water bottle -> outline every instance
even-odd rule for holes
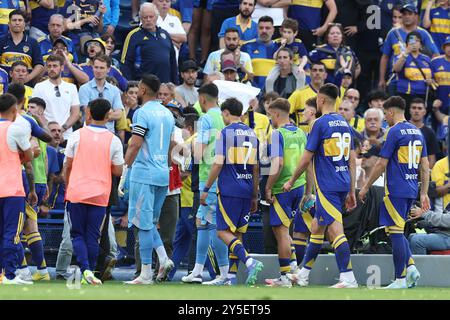
[[[305,212],[312,208],[315,204],[316,199],[315,195],[311,195],[311,196],[303,205],[301,209],[302,212]]]

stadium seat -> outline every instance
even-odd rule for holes
[[[431,251],[430,254],[433,255],[450,255],[450,250],[438,250],[434,251]]]

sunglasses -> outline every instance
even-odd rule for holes
[[[57,86],[54,87],[56,97],[61,97],[61,92],[60,94],[59,87]]]

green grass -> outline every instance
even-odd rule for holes
[[[414,289],[393,291],[371,289],[365,288],[338,290],[320,286],[313,286],[306,288],[295,287],[291,288],[282,288],[258,287],[248,288],[244,286],[228,287],[208,287],[197,285],[190,285],[175,283],[147,286],[127,286],[117,281],[109,282],[100,287],[83,286],[78,290],[69,290],[63,281],[53,281],[46,283],[36,283],[30,286],[0,286],[0,300],[22,299],[67,300],[91,300],[95,299],[108,300],[120,299],[141,300],[221,300],[241,300],[260,299],[265,300],[269,299],[276,300],[280,299],[319,300],[337,299],[352,300],[378,300],[382,299],[393,300],[399,299],[412,300],[450,300],[450,288],[419,287]]]

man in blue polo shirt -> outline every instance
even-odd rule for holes
[[[25,83],[32,81],[40,75],[44,69],[42,57],[41,58],[39,45],[35,39],[31,38],[24,33],[25,29],[25,14],[19,10],[14,10],[9,15],[9,33],[0,39],[0,66],[8,72],[13,63],[17,61],[23,61],[31,72],[27,77]]]
[[[212,2],[211,19],[211,51],[219,50],[219,40],[216,35],[220,32],[223,22],[228,18],[236,16],[239,12],[239,8],[240,0],[208,0],[208,2]]]
[[[220,48],[224,49],[225,45],[224,40],[225,31],[230,28],[235,28],[239,31],[239,35],[242,43],[253,39],[257,38],[257,30],[258,26],[256,22],[251,19],[251,15],[252,15],[255,9],[256,0],[241,0],[239,8],[239,15],[226,19],[223,23],[220,31],[218,35],[220,43]]]
[[[178,73],[174,46],[168,32],[157,26],[158,13],[155,5],[151,3],[145,3],[141,5],[140,14],[141,26],[133,30],[128,34],[124,43],[121,60],[123,75],[129,80],[139,80],[144,73],[150,73],[156,75],[162,83],[172,82],[178,85]]]

